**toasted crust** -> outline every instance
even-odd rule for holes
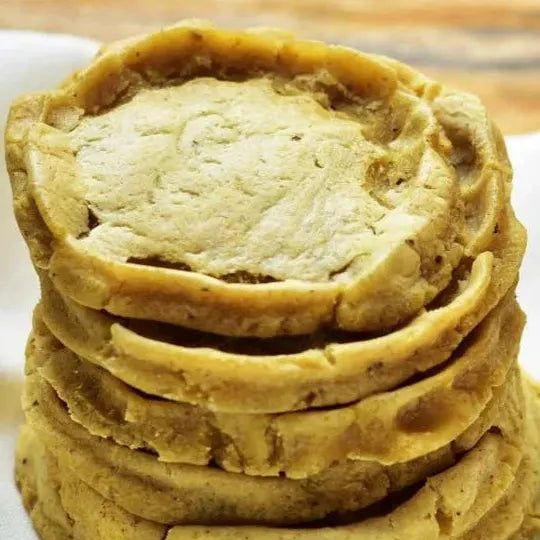
[[[470,273],[464,273],[456,292],[455,287],[442,294],[439,303],[396,331],[374,339],[344,340],[334,343],[332,334],[308,339],[290,338],[288,342],[266,340],[249,345],[248,351],[243,341],[233,342],[207,335],[193,337],[177,328],[168,329],[145,322],[119,320],[81,306],[58,294],[46,276],[42,280],[42,317],[52,333],[65,345],[79,355],[105,368],[125,382],[148,393],[203,406],[219,412],[271,413],[353,402],[375,393],[392,389],[412,377],[444,362],[463,339],[494,307],[514,284],[525,246],[525,232],[507,208],[499,220],[498,231],[488,252],[476,258]],[[295,352],[288,352],[286,348],[292,339]],[[275,354],[268,354],[270,347],[274,347]],[[234,350],[235,342],[241,347]]]
[[[531,531],[530,520],[523,518],[533,511],[533,499],[539,485],[538,471],[538,433],[530,422],[522,440],[506,438],[499,433],[488,433],[454,466],[427,480],[426,485],[395,508],[390,507],[384,515],[344,526],[289,529],[283,528],[275,529],[260,527],[164,526],[133,515],[89,487],[45,449],[28,426],[22,430],[17,449],[17,477],[27,505],[32,508],[32,516],[36,527],[45,539],[65,537],[48,535],[46,525],[54,524],[59,533],[76,540],[85,540],[90,529],[95,538],[112,538],[102,533],[129,535],[137,533],[144,539],[165,538],[172,540],[191,538],[285,538],[344,539],[362,536],[386,539],[427,537],[432,538],[479,540],[485,538],[506,539],[520,529],[524,533],[518,538],[528,538],[527,533]],[[70,520],[57,519],[66,515],[66,509],[69,513]],[[528,421],[536,411],[528,409]],[[37,483],[36,478],[45,479]],[[84,505],[80,499],[84,495]]]
[[[18,218],[37,266],[46,267],[58,290],[82,304],[123,316],[152,319],[225,335],[265,337],[309,333],[326,326],[352,331],[387,330],[416,313],[445,287],[463,255],[476,257],[490,245],[495,223],[509,196],[510,169],[499,136],[477,100],[467,94],[449,91],[394,62],[343,48],[302,41],[270,32],[232,32],[189,23],[107,47],[86,70],[80,72],[55,91],[15,102],[6,133],[8,166],[15,189]],[[330,88],[341,89],[345,100],[325,111],[337,122],[371,106],[401,109],[406,119],[398,128],[399,137],[386,141],[381,125],[363,123],[363,155],[375,156],[382,151],[392,168],[380,175],[359,171],[359,178],[368,183],[359,190],[372,202],[342,215],[353,222],[366,212],[366,230],[376,230],[358,245],[359,232],[336,258],[326,249],[311,252],[308,244],[326,240],[314,233],[292,225],[283,211],[281,261],[273,268],[269,254],[277,237],[267,230],[251,249],[246,236],[229,236],[214,246],[220,254],[207,251],[191,256],[188,249],[171,255],[180,240],[167,242],[178,226],[155,216],[149,219],[140,208],[134,218],[121,218],[104,207],[113,199],[122,205],[122,193],[111,184],[99,203],[85,175],[86,154],[94,139],[84,131],[126,107],[134,108],[135,117],[157,84],[168,86],[170,92],[182,92],[191,81],[201,81],[201,67],[225,80],[230,72],[243,74],[248,89],[251,81],[270,73],[296,86],[301,79],[303,96],[312,96],[314,84],[328,98]],[[405,191],[386,185],[394,173],[400,181],[413,170],[414,176]],[[221,279],[224,274],[254,278],[255,283],[235,283]],[[197,234],[204,225],[192,222],[182,237]],[[334,240],[350,228],[350,224],[329,232]],[[160,199],[161,217],[171,200],[170,194]],[[272,195],[272,182],[261,193],[261,202]],[[250,223],[251,213],[242,220],[231,214],[232,223]],[[268,274],[274,282],[258,283],[258,274]],[[343,175],[333,172],[328,178],[329,186]],[[137,242],[123,231],[137,229]],[[300,251],[289,258],[293,239]],[[291,206],[298,215],[305,215],[306,208]],[[259,219],[255,200],[251,205],[254,219]],[[361,160],[343,169],[346,176]],[[94,216],[104,225],[89,226]],[[342,210],[337,207],[329,213],[337,217]],[[193,271],[174,268],[187,264]],[[172,226],[172,234],[158,232]],[[73,151],[82,143],[85,152]]]
[[[284,473],[292,478],[302,478],[324,471],[334,463],[346,460],[372,460],[387,465],[414,460],[450,444],[466,430],[472,429],[491,400],[498,401],[510,368],[516,357],[524,318],[511,294],[483,322],[470,337],[466,348],[441,372],[401,388],[369,397],[344,407],[280,414],[214,413],[198,406],[141,398],[133,389],[117,380],[106,372],[85,363],[55,340],[41,322],[37,309],[33,335],[28,348],[29,362],[41,366],[40,371],[67,404],[73,416],[93,433],[114,439],[129,446],[146,448],[159,453],[166,461],[205,464],[212,460],[229,470],[251,474],[276,475]]]
[[[260,478],[221,471],[214,468],[159,462],[155,456],[120,446],[109,440],[90,435],[85,429],[73,421],[48,383],[35,373],[27,377],[24,399],[24,408],[27,419],[51,452],[80,478],[103,495],[130,512],[145,518],[163,523],[247,523],[290,524],[319,519],[332,512],[341,513],[361,508],[387,495],[393,488],[388,487],[388,478],[396,478],[401,487],[415,481],[430,465],[429,460],[421,460],[407,472],[407,467],[399,466],[393,470],[374,466],[370,462],[337,465],[325,474],[301,480],[281,478]],[[509,437],[519,437],[521,432],[520,393],[512,392],[510,387],[509,403],[485,412],[489,418],[493,411],[492,423],[483,419],[461,436],[454,447],[464,450],[473,446],[481,435],[494,423]],[[435,455],[433,466],[437,471],[437,457],[445,459],[445,451]]]
[[[40,441],[28,424],[21,428],[17,441],[16,458],[16,479],[23,498],[23,502],[30,515],[37,533],[44,540],[116,540],[132,538],[139,540],[164,540],[167,530],[166,526],[148,521],[130,514],[100,495],[63,468]]]
[[[533,502],[540,489],[540,471],[538,459],[540,450],[537,427],[529,423],[527,435],[523,444],[513,448],[513,459],[519,460],[519,467],[511,466],[509,471],[503,458],[499,461],[500,455],[491,460],[486,450],[492,442],[490,433],[455,466],[427,480],[426,486],[405,503],[389,514],[349,525],[316,529],[283,529],[255,527],[174,527],[168,533],[167,540],[207,539],[232,540],[240,537],[246,540],[300,540],[304,539],[323,540],[350,540],[363,537],[384,540],[404,540],[412,538],[467,540],[533,540],[539,529]],[[528,410],[529,420],[538,416],[538,402],[534,401]],[[481,466],[478,461],[476,471],[471,468],[476,459],[483,461]],[[488,481],[481,487],[475,484],[483,479]],[[493,471],[490,476],[484,476],[491,467]],[[464,478],[472,480],[469,484]]]

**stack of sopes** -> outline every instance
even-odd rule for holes
[[[390,59],[263,30],[236,32],[192,22],[104,47],[92,63],[53,91],[21,97],[12,107],[6,135],[8,165],[13,185],[15,211],[43,289],[27,349],[24,406],[27,421],[19,440],[15,475],[38,533],[45,539],[343,539],[529,538],[534,532],[539,470],[537,399],[531,384],[523,381],[516,361],[524,318],[515,300],[514,291],[526,238],[509,205],[511,171],[501,136],[476,96],[451,90]]]

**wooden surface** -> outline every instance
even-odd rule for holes
[[[487,104],[493,116],[506,134],[540,129],[540,0],[260,0],[0,0],[0,28],[22,28],[73,33],[103,40],[110,40],[155,29],[186,17],[206,18],[230,27],[261,26],[284,27],[304,36],[350,45],[366,51],[372,51],[396,57],[449,84],[478,93]]]

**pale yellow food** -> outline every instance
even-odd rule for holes
[[[526,401],[522,412],[528,424],[527,428],[528,432],[522,449],[523,457],[512,486],[507,491],[501,499],[480,521],[474,529],[460,538],[462,540],[536,540],[535,535],[540,532],[538,517],[538,501],[540,497],[540,401],[536,393],[536,384],[531,382],[525,377],[523,384]]]
[[[488,253],[477,258],[471,271],[455,277],[453,286],[441,296],[437,304],[400,329],[381,337],[356,341],[353,336],[325,334],[302,338],[293,337],[270,340],[232,340],[144,322],[120,320],[81,306],[59,295],[45,276],[42,280],[42,311],[45,322],[56,337],[79,355],[104,367],[117,377],[148,393],[204,406],[212,410],[227,412],[279,412],[351,402],[377,392],[388,390],[446,360],[463,339],[501,299],[515,282],[525,245],[525,232],[508,207],[500,217],[498,228]]]
[[[540,537],[540,482],[536,485],[536,489],[532,491],[532,504],[524,518],[520,531],[510,538],[513,540],[538,540]],[[529,388],[532,401],[536,403],[536,409],[537,413],[535,417],[538,433],[540,433],[540,404],[540,384],[536,381],[534,381],[524,374],[524,386]],[[539,474],[538,469],[540,462],[537,457],[535,464],[536,468],[537,482]],[[525,482],[525,490],[529,489]]]
[[[59,497],[59,483],[53,472],[44,462],[44,449],[28,426],[24,424],[19,433],[15,455],[15,480],[22,497],[23,504],[28,513],[39,536],[44,540],[67,540],[71,538],[69,518],[63,509]]]
[[[257,475],[286,475],[293,478],[303,478],[324,471],[326,479],[340,476],[330,465],[347,460],[375,461],[386,466],[409,462],[442,449],[472,427],[490,404],[504,402],[507,388],[513,391],[511,369],[516,357],[524,318],[511,293],[481,324],[471,335],[457,357],[439,373],[393,391],[375,395],[345,407],[271,415],[217,413],[195,406],[144,397],[106,372],[88,364],[57,342],[40,320],[40,309],[36,311],[33,336],[27,350],[30,372],[38,365],[40,373],[68,405],[72,417],[96,435],[108,437],[132,448],[145,448],[157,453],[163,461],[202,464],[214,461],[227,470]],[[348,473],[357,478],[351,463]],[[363,464],[358,463],[358,472],[364,471]]]
[[[514,441],[509,444],[498,433],[487,434],[475,448],[463,457],[457,465],[427,480],[425,486],[409,499],[388,514],[343,526],[305,529],[296,529],[252,527],[216,527],[194,526],[171,528],[166,540],[210,539],[215,540],[297,540],[305,539],[324,540],[355,540],[359,539],[394,540],[427,539],[440,540],[533,540],[539,531],[534,521],[534,508],[533,499],[540,487],[540,445],[538,428],[539,400],[529,400],[528,406],[523,409],[527,424],[527,435],[521,443]],[[525,390],[530,394],[530,387]]]
[[[138,518],[101,496],[73,475],[59,467],[55,459],[46,450],[28,426],[24,426],[19,436],[16,455],[16,475],[18,484],[37,531],[44,540],[62,540],[67,537],[76,540],[156,540],[180,538],[201,538],[191,529],[185,530],[181,527],[169,527]],[[534,432],[527,437],[525,452],[512,484],[499,500],[470,531],[458,537],[464,540],[506,540],[519,528],[518,532],[511,536],[511,540],[533,540],[534,534],[540,530],[535,523],[534,508],[530,506],[533,495],[539,486],[538,469],[538,447]],[[442,520],[438,538],[448,538],[449,525]],[[403,535],[394,530],[394,534],[383,536],[380,540],[406,540]],[[242,529],[235,528],[235,538],[241,538]],[[460,496],[464,498],[464,492],[460,489]],[[278,538],[278,530],[272,538]],[[336,529],[338,535],[343,531]],[[354,538],[366,538],[358,535]]]
[[[479,540],[486,537],[476,532],[487,530],[500,532],[491,539],[507,539],[509,528],[495,529],[501,515],[518,514],[520,518],[511,520],[514,533],[530,506],[530,493],[538,483],[537,467],[531,457],[532,446],[528,447],[525,456],[521,458],[521,451],[506,442],[499,434],[489,434],[455,466],[428,480],[426,487],[411,495],[394,509],[389,501],[385,515],[364,520],[350,525],[296,530],[241,527],[166,526],[138,518],[101,496],[58,464],[25,425],[18,442],[17,461],[17,476],[35,525],[44,540],[70,538],[77,540],[111,540],[133,538],[151,540],[165,538],[170,540],[204,538],[343,538],[377,538],[381,540],[403,540],[413,538],[447,539],[458,538]],[[43,521],[53,525],[58,535],[44,533]],[[36,483],[35,475],[43,478],[47,481]]]
[[[306,522],[325,517],[330,513],[343,513],[361,508],[386,496],[393,489],[387,483],[392,477],[403,486],[418,480],[421,469],[397,467],[391,475],[381,468],[354,466],[337,467],[323,476],[301,480],[281,478],[258,478],[207,467],[159,462],[154,455],[126,448],[108,440],[93,436],[71,419],[67,411],[50,386],[38,374],[27,375],[23,405],[27,420],[48,449],[64,466],[98,492],[131,513],[162,523],[246,524],[251,523],[282,525]],[[498,407],[498,414],[488,422],[483,418],[451,445],[450,449],[459,452],[471,448],[491,426],[496,426],[510,441],[522,438],[522,395],[514,386],[509,399]]]
[[[57,462],[46,450],[28,426],[24,426],[19,436],[16,455],[16,477],[25,505],[30,512],[35,526],[43,540],[62,540],[67,537],[76,540],[126,540],[131,538],[139,540],[156,540],[180,538],[198,538],[197,533],[190,529],[186,531],[181,527],[169,527],[138,518],[101,496],[73,475],[59,467]],[[512,536],[512,540],[533,540],[533,534],[539,530],[533,522],[535,518],[529,514],[531,495],[538,487],[538,450],[532,435],[527,438],[527,451],[521,462],[513,483],[500,499],[469,532],[459,536],[465,540],[506,540],[519,526],[519,532]],[[398,530],[398,536],[387,536],[382,538],[405,539]],[[439,537],[448,538],[446,531],[439,530]],[[242,529],[236,529],[236,538],[240,538]],[[441,520],[441,529],[445,521]]]
[[[27,424],[21,428],[17,441],[15,474],[25,507],[30,515],[36,530],[42,540],[163,540],[167,531],[166,526],[148,521],[130,514],[97,493],[64,469],[46,449]]]
[[[479,452],[474,458],[489,460],[489,464],[476,464],[480,471],[471,471],[471,463],[464,463],[465,459],[453,468],[429,479],[422,490],[390,514],[345,526],[314,529],[275,529],[256,527],[211,527],[197,526],[172,528],[167,535],[167,540],[237,540],[298,540],[302,539],[331,540],[356,540],[360,539],[393,540],[427,539],[434,540],[534,540],[540,529],[530,523],[530,518],[527,513],[530,507],[531,492],[538,490],[539,483],[538,468],[538,447],[524,449],[525,455],[516,473],[510,473],[511,481],[509,486],[497,475],[505,476],[507,467],[504,462],[496,463],[500,456],[489,457]],[[483,466],[491,470],[491,478],[482,477],[485,473],[481,470]],[[452,478],[450,474],[459,470],[460,477]],[[467,483],[461,475],[473,475]],[[466,456],[472,457],[476,448]]]
[[[512,536],[510,540],[539,540],[540,536],[540,507],[538,503],[538,498],[540,498],[540,490],[537,490],[537,500],[535,505],[533,505],[533,511],[525,516],[521,528]]]
[[[11,110],[6,137],[8,166],[14,188],[16,212],[37,266],[47,269],[58,290],[84,305],[124,316],[153,319],[226,335],[267,336],[309,333],[326,326],[349,330],[386,330],[414,315],[446,287],[462,257],[476,257],[488,248],[500,213],[509,197],[510,170],[502,140],[476,98],[464,93],[452,92],[394,62],[343,48],[262,32],[236,32],[190,23],[105,48],[92,64],[54,91],[20,99]]]
[[[535,522],[534,516],[531,512],[532,508],[531,502],[540,487],[539,463],[540,453],[537,442],[529,441],[530,447],[524,449],[525,455],[512,485],[501,499],[480,521],[474,529],[460,536],[460,540],[535,540],[534,534],[540,533],[540,529]]]

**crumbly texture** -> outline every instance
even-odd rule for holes
[[[536,540],[540,530],[539,510],[540,494],[540,404],[538,389],[538,384],[529,380],[525,375],[523,383],[526,398],[523,411],[526,418],[528,431],[523,448],[523,457],[518,471],[512,485],[498,502],[477,524],[474,529],[458,537],[462,540]]]
[[[427,479],[426,486],[407,498],[397,507],[388,506],[385,514],[343,526],[287,529],[187,526],[166,527],[130,514],[77,479],[46,450],[29,427],[25,425],[18,440],[16,476],[27,508],[31,509],[33,522],[44,540],[69,538],[85,540],[91,530],[92,538],[115,539],[135,537],[150,540],[165,538],[171,540],[199,538],[281,538],[350,539],[362,536],[393,540],[425,537],[434,538],[478,540],[485,538],[507,539],[519,529],[524,517],[533,511],[532,500],[538,488],[538,436],[531,426],[523,440],[506,441],[500,434],[486,434],[479,444],[461,459],[459,463],[436,476]],[[512,538],[531,538],[530,518],[526,518],[522,529],[524,534]],[[490,531],[496,536],[485,536]],[[44,478],[40,483],[35,478]]]
[[[140,390],[174,400],[200,405],[217,412],[254,413],[271,413],[350,403],[376,393],[393,389],[408,379],[443,363],[476,325],[495,307],[514,285],[525,246],[525,232],[507,207],[501,216],[490,248],[492,255],[485,254],[477,258],[471,270],[465,266],[449,288],[442,293],[436,304],[405,326],[389,334],[373,339],[364,336],[331,333],[283,339],[261,340],[230,339],[168,327],[146,321],[122,320],[81,306],[58,293],[45,275],[42,279],[42,317],[52,333],[66,346],[81,356],[104,367],[117,377]]]
[[[350,464],[328,470],[327,474],[299,481],[283,478],[259,478],[221,471],[215,468],[159,462],[154,455],[120,446],[110,440],[94,436],[72,420],[63,404],[46,381],[36,374],[27,375],[23,404],[27,420],[55,457],[95,490],[130,512],[150,520],[162,523],[238,523],[295,524],[322,518],[331,513],[344,513],[358,509],[384,497],[394,489],[387,484],[392,477],[403,486],[415,481],[422,470],[422,459],[408,470],[404,467],[397,467],[389,475],[383,468]],[[519,437],[521,432],[520,393],[511,392],[510,399],[502,408],[502,414],[494,414],[493,422],[509,437]],[[478,431],[462,434],[454,448],[471,448],[479,438],[493,423],[479,422]],[[428,460],[423,462],[425,472],[429,472],[430,464]],[[436,452],[433,465],[437,470]],[[444,452],[437,457],[445,459]]]
[[[233,32],[190,23],[105,48],[90,67],[70,79],[56,92],[19,100],[12,109],[6,136],[8,166],[14,187],[16,212],[37,266],[46,268],[59,291],[85,305],[123,316],[158,320],[225,335],[266,337],[309,333],[326,326],[355,331],[384,331],[404,322],[428,304],[449,282],[463,255],[475,257],[489,246],[497,219],[508,198],[510,171],[501,138],[475,97],[446,89],[396,63],[343,48],[298,41],[271,33]]]
[[[385,540],[406,540],[413,538],[468,540],[533,540],[540,529],[535,522],[532,500],[540,489],[540,471],[538,466],[539,446],[537,431],[532,426],[522,446],[513,447],[511,461],[517,459],[519,466],[516,471],[515,464],[508,467],[508,457],[493,452],[493,440],[485,439],[455,466],[440,474],[427,480],[426,486],[410,499],[389,514],[342,527],[315,529],[276,529],[257,527],[176,527],[170,530],[167,540],[210,539],[231,540],[239,538],[246,540],[351,540],[364,537]]]
[[[412,191],[434,189],[416,183],[420,155],[407,158],[405,145],[372,142],[363,135],[375,118],[393,113],[391,109],[375,102],[356,106],[349,114],[331,109],[314,96],[291,85],[280,89],[269,76],[238,82],[202,77],[172,87],[140,90],[130,101],[100,115],[84,117],[70,135],[89,208],[95,216],[96,225],[81,242],[84,247],[117,261],[156,259],[172,265],[180,263],[195,271],[217,277],[245,274],[275,281],[291,279],[319,282],[333,281],[348,282],[369,268],[388,246],[402,243],[424,225],[429,217],[416,214],[410,208]],[[403,171],[392,169],[384,179],[373,172],[389,162],[402,163]],[[437,203],[435,191],[426,203],[429,207]]]
[[[330,465],[347,459],[376,461],[390,465],[416,460],[449,444],[466,431],[475,431],[481,414],[491,407],[494,411],[513,394],[515,385],[508,373],[515,359],[524,318],[510,294],[486,319],[470,337],[467,348],[439,373],[391,392],[375,395],[345,407],[273,415],[218,413],[186,404],[145,399],[106,372],[80,359],[54,339],[36,314],[33,334],[27,352],[29,365],[35,365],[69,407],[72,416],[95,434],[113,439],[132,448],[143,448],[156,451],[165,461],[204,464],[212,460],[229,470],[258,475],[285,474],[294,478],[309,477],[312,482],[318,481],[312,476],[323,471],[323,478],[335,476]],[[358,469],[363,471],[364,463],[358,463]]]
[[[101,496],[63,468],[47,450],[28,425],[24,425],[21,429],[17,441],[15,474],[17,483],[22,495],[24,505],[31,517],[37,532],[42,540],[163,540],[167,531],[165,526],[142,519],[125,511],[107,499]]]

